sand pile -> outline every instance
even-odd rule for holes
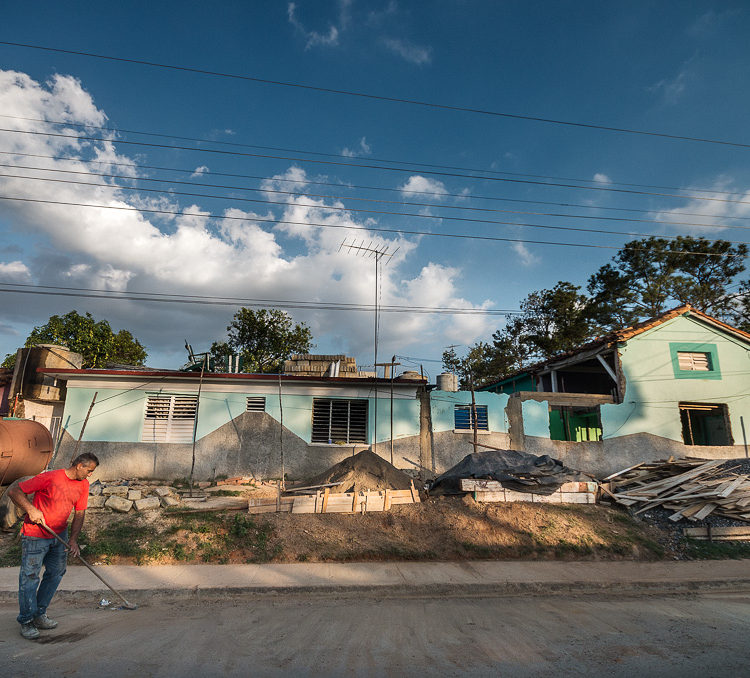
[[[330,492],[353,492],[390,489],[404,490],[410,488],[411,477],[369,450],[365,450],[336,464],[324,472],[299,484],[299,486],[321,485],[332,483],[343,482],[343,484],[331,488]]]

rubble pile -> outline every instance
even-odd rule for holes
[[[146,481],[124,481],[102,482],[97,480],[90,485],[88,505],[88,509],[99,509],[104,508],[123,513],[127,513],[132,509],[142,511],[173,507],[181,504],[181,499],[177,491],[174,487],[163,485],[155,485]]]
[[[621,505],[631,508],[636,515],[659,506],[673,512],[667,517],[674,522],[684,519],[691,521],[699,521],[710,515],[722,516],[729,519],[750,522],[750,480],[747,474],[737,474],[726,468],[726,460],[712,460],[671,457],[667,460],[639,464],[605,478],[600,485],[602,492]]]

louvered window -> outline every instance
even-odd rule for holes
[[[192,441],[197,405],[197,396],[173,396],[159,395],[148,397],[144,422],[142,442],[160,442],[183,443]]]
[[[455,405],[454,412],[455,430],[473,430],[473,409],[471,405]],[[488,414],[486,405],[476,405],[476,416],[477,430],[489,430],[488,423]]]
[[[711,371],[711,357],[709,353],[703,352],[684,352],[678,351],[677,354],[678,357],[679,369],[685,371]]]
[[[368,412],[368,400],[322,399],[313,399],[313,416],[312,443],[367,443]]]
[[[247,402],[246,411],[251,412],[265,412],[265,404],[266,400],[265,397],[247,397]]]

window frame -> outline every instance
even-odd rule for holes
[[[720,368],[717,344],[710,343],[700,343],[670,342],[669,346],[670,354],[675,379],[706,379],[717,380],[722,378]],[[684,370],[680,368],[678,353],[702,353],[707,354],[710,367],[708,371],[698,370]]]
[[[159,444],[168,443],[183,444],[192,442],[198,409],[198,396],[193,394],[152,393],[146,394],[141,435],[141,442]],[[169,401],[166,407],[166,416],[155,416],[149,417],[149,411],[152,406],[152,401]],[[180,410],[184,411],[185,401],[192,401],[194,406],[192,417],[181,416]],[[157,429],[156,421],[165,422],[162,428]],[[153,422],[151,426],[149,431],[149,422]],[[178,399],[184,402],[178,404]]]
[[[369,445],[369,400],[361,398],[335,398],[317,397],[312,400],[311,423],[311,444],[318,445]],[[347,403],[346,422],[346,435],[345,439],[335,435],[334,426],[334,416],[340,417],[342,412],[334,413],[334,405],[341,409],[342,403]],[[364,417],[364,421],[356,422],[356,430],[352,432],[352,406],[355,402],[360,411],[353,414],[358,417]],[[316,416],[322,416],[327,415],[327,421],[316,421]],[[321,429],[327,430],[327,437],[321,439]],[[323,410],[327,402],[327,413]],[[359,433],[361,434],[361,438],[355,436]]]
[[[474,431],[473,423],[474,415],[471,404],[455,403],[453,412],[454,416],[454,433],[470,433]],[[487,404],[475,404],[476,410],[477,427],[476,429],[478,433],[489,433],[489,413]],[[459,422],[457,418],[457,414],[468,409],[468,427],[459,426]]]

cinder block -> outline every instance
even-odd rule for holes
[[[128,491],[127,498],[128,499],[132,501],[136,501],[141,499],[142,497],[142,492],[143,491],[139,490],[132,489]]]
[[[104,507],[106,502],[108,498],[100,494],[95,496],[89,496],[88,501],[88,509],[96,508],[100,508]]]
[[[167,486],[158,486],[153,489],[153,493],[160,497],[165,497],[171,495],[176,491],[172,488]]]
[[[180,504],[180,500],[174,497],[170,496],[162,496],[160,500],[162,506],[166,508],[176,506]]]
[[[109,508],[116,511],[126,513],[131,509],[133,505],[133,501],[128,500],[122,497],[116,495],[112,495],[107,499],[105,503],[105,507]]]
[[[112,496],[127,497],[129,491],[129,487],[125,485],[110,485],[102,488],[102,494],[108,496]]]
[[[158,497],[154,496],[150,497],[139,499],[135,501],[135,506],[136,510],[140,511],[149,510],[160,508],[161,502]]]

